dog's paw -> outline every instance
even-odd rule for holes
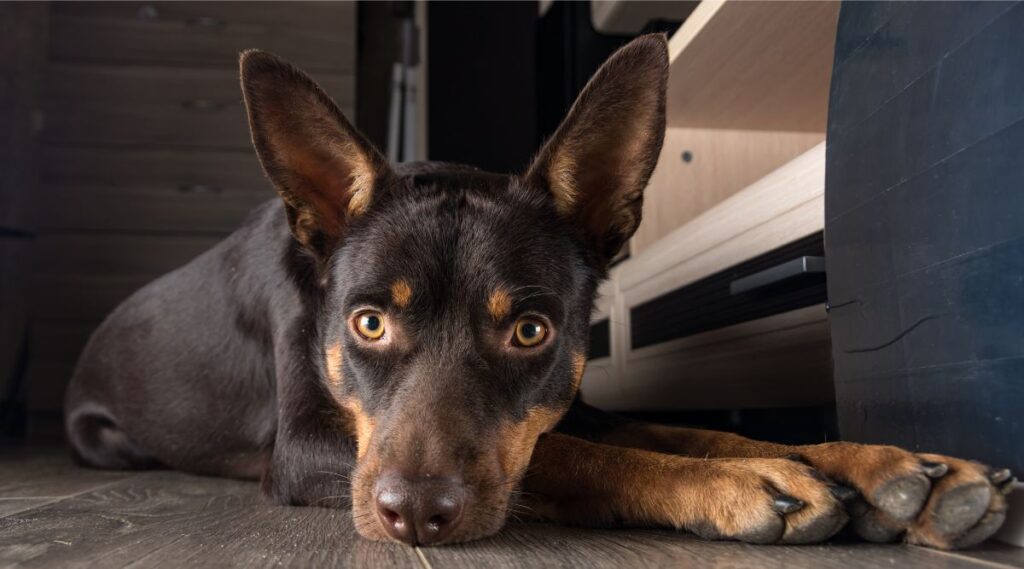
[[[695,492],[691,486],[681,490],[680,494],[686,496],[685,503],[679,506],[685,510],[687,521],[672,524],[709,539],[729,539],[758,544],[804,544],[824,541],[840,530],[848,520],[842,500],[852,495],[852,491],[833,484],[810,466],[784,459],[724,459],[707,462],[707,470]]]
[[[834,479],[855,488],[862,496],[850,506],[851,526],[862,538],[876,542],[892,542],[902,539],[909,543],[944,549],[964,548],[982,542],[997,531],[1005,519],[1006,503],[1004,496],[1014,480],[1008,470],[992,469],[978,463],[940,455],[916,454],[894,447],[844,444],[839,443],[812,462]]]

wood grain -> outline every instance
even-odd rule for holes
[[[511,524],[494,538],[451,547],[422,549],[424,556],[433,567],[569,567],[606,568],[637,567],[757,567],[787,569],[802,568],[818,569],[877,566],[955,568],[980,566],[970,559],[934,553],[924,549],[887,545],[864,544],[809,546],[758,546],[726,542],[708,542],[678,532],[646,530],[603,530],[571,528],[539,524]]]
[[[80,230],[170,232],[195,232],[227,234],[240,227],[253,209],[278,196],[267,183],[261,187],[250,190],[209,186],[207,191],[191,191],[192,186],[184,185],[180,188],[160,187],[115,188],[103,186],[82,186],[44,185],[39,190],[40,197],[48,206],[40,211],[35,225],[42,230],[76,231]]]
[[[188,476],[171,472],[151,472],[42,507],[0,518],[0,561],[30,567],[81,566],[186,566],[195,565],[265,567],[285,565],[298,566],[370,565],[384,567],[417,566],[413,550],[398,546],[365,542],[356,539],[349,512],[316,508],[292,508],[267,505],[259,496],[256,483]]]
[[[214,105],[240,105],[242,98],[237,68],[228,69],[193,67],[163,67],[135,65],[72,64],[55,62],[47,66],[41,95],[46,102],[102,103],[115,104],[127,103],[148,104],[159,103],[192,106],[201,101]],[[354,76],[350,74],[321,73],[312,73],[313,78],[343,107],[352,107],[354,102]]]
[[[133,292],[151,280],[150,276],[124,275],[40,275],[34,279],[32,286],[34,317],[41,321],[75,321],[91,323],[100,321],[118,304],[125,299]]]
[[[0,517],[2,517],[31,509],[54,501],[50,498],[0,498]]]
[[[72,148],[48,147],[43,150],[43,165],[40,175],[43,184],[74,187],[89,186],[100,186],[120,188],[156,188],[172,191],[197,184],[220,188],[224,191],[251,191],[266,192],[271,186],[264,176],[255,153],[251,150],[232,152],[191,149],[168,150],[164,149],[119,149],[115,152],[101,148]]]
[[[136,476],[136,472],[108,471],[85,469],[73,466],[68,450],[59,448],[37,448],[5,449],[0,455],[0,498],[6,499],[19,498],[58,498],[71,496],[109,485],[115,482]]]
[[[339,2],[301,5],[266,3],[256,3],[241,10],[226,3],[208,10],[200,4],[175,6],[169,13],[154,3],[156,17],[149,17],[140,7],[93,4],[86,6],[58,3],[52,8],[50,53],[53,60],[64,61],[135,64],[186,65],[236,67],[240,50],[257,47],[273,52],[304,68],[340,73],[354,73],[355,34],[351,32],[355,24],[355,3]],[[281,12],[290,9],[309,18],[292,24],[278,18]],[[319,26],[305,27],[313,21],[322,22]]]
[[[193,476],[169,471],[119,473],[88,470],[72,466],[64,454],[37,450],[0,454],[0,564],[30,567],[152,567],[156,566],[275,567],[490,567],[497,569],[516,567],[701,567],[834,568],[856,566],[893,566],[913,568],[1024,567],[1024,550],[990,543],[971,551],[948,553],[902,546],[839,542],[816,546],[754,546],[729,542],[707,542],[679,532],[655,530],[585,529],[511,521],[497,536],[469,543],[435,548],[417,548],[364,541],[355,534],[348,511],[270,506],[261,500],[255,483]],[[12,491],[51,497],[10,498]]]
[[[670,233],[823,141],[825,133],[754,131],[719,129],[668,128],[658,163],[644,195],[643,221],[631,241],[632,255],[639,253]],[[783,193],[787,188],[781,187],[776,190]],[[690,161],[682,159],[685,152]]]
[[[61,233],[41,235],[37,240],[35,262],[37,275],[110,275],[157,276],[185,264],[220,241],[220,236],[188,235],[176,235],[170,236],[141,234],[120,236],[116,234]]]
[[[839,2],[753,2],[730,0],[714,0],[700,3],[683,25],[672,37],[669,46],[671,65],[668,96],[668,123],[671,127],[716,128],[754,130],[824,132],[827,117],[828,95]]]

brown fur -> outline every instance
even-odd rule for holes
[[[488,311],[495,322],[500,321],[508,315],[511,309],[511,297],[507,289],[501,288],[497,288],[490,296],[488,300]]]
[[[540,435],[551,430],[565,412],[561,409],[555,409],[539,407],[530,410],[523,421],[515,423],[510,422],[502,426],[497,437],[499,459],[505,478],[518,478],[525,471],[537,440]]]
[[[398,308],[403,309],[408,307],[411,301],[413,293],[412,287],[408,281],[403,279],[393,282],[390,288],[392,301]]]
[[[580,95],[565,120],[541,151],[526,175],[528,179],[541,180],[553,194],[556,206],[563,215],[579,219],[603,252],[612,256],[638,227],[642,212],[642,193],[660,155],[665,127],[665,91],[648,89],[651,84],[664,83],[668,74],[667,59],[661,56],[666,44],[664,36],[651,35],[637,40],[625,47],[602,67]],[[655,41],[662,44],[661,50],[650,48]]]
[[[582,352],[576,352],[573,356],[573,368],[572,372],[573,384],[573,390],[577,392],[582,381],[586,366],[586,355]]]
[[[386,161],[351,125],[326,93],[306,76],[286,62],[264,52],[250,50],[243,53],[240,60],[242,86],[254,145],[267,176],[274,184],[285,203],[289,224],[296,239],[321,258],[338,242],[350,217],[365,212],[369,206],[376,181],[388,173]]]
[[[970,487],[989,490],[985,517],[998,525],[1005,515],[1006,503],[1003,496],[987,478],[985,466],[942,455],[915,454],[897,447],[840,442],[798,446],[790,446],[750,440],[734,434],[640,423],[628,423],[601,438],[604,443],[694,457],[730,457],[751,459],[793,457],[801,459],[832,480],[856,489],[864,498],[866,511],[858,513],[857,528],[871,534],[864,536],[874,540],[886,534],[892,540],[904,535],[907,542],[945,549],[972,544],[970,532],[944,532],[935,528],[937,516],[947,520],[945,528],[956,525],[948,521],[949,514],[939,512],[941,501],[946,497]],[[893,512],[886,498],[907,490],[894,490],[892,484],[909,484],[911,489],[921,486],[926,493],[919,509],[913,508],[914,502],[910,502],[909,518],[905,519]],[[931,481],[923,472],[922,462],[947,465],[950,472]],[[965,523],[977,522],[977,518],[968,516]]]
[[[547,434],[538,443],[524,485],[528,498],[527,504],[542,518],[574,524],[609,525],[618,522],[631,526],[656,525],[683,528],[718,537],[746,537],[764,534],[764,541],[800,541],[802,531],[826,514],[834,517],[829,523],[834,526],[845,521],[838,503],[807,466],[787,460],[702,460],[592,443],[559,434]],[[812,506],[787,516],[787,524],[783,524],[771,505],[774,492],[796,496]]]
[[[342,350],[341,341],[331,344],[325,351],[326,355],[325,360],[325,364],[328,380],[332,386],[336,390],[340,389],[342,382]]]
[[[357,443],[357,456],[361,458],[365,455],[373,436],[376,424],[375,419],[366,413],[357,398],[346,398],[342,403],[342,405],[349,415],[351,431],[355,438]]]

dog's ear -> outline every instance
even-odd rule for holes
[[[665,102],[669,63],[666,37],[660,33],[640,37],[620,49],[607,60],[585,87],[557,131],[545,145],[527,172],[526,179],[530,185],[544,187],[551,193],[559,213],[582,226],[597,254],[607,263],[635,231],[642,216],[642,194],[659,156],[665,133]]]
[[[241,81],[253,143],[265,171],[283,199],[292,233],[298,241],[319,258],[324,259],[339,241],[349,220],[366,211],[370,204],[375,185],[388,171],[387,161],[348,121],[327,94],[308,76],[287,62],[266,52],[247,50],[240,55]]]

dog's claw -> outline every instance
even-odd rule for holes
[[[1012,472],[1008,469],[1004,468],[990,473],[989,476],[990,481],[995,484],[998,485],[1008,480],[1012,477]]]
[[[829,489],[833,496],[842,502],[848,502],[857,497],[859,493],[853,488],[847,486],[837,485],[830,485]]]
[[[776,511],[780,513],[787,514],[795,512],[804,507],[804,502],[791,496],[782,495],[775,498],[773,502],[773,506]]]
[[[923,472],[930,478],[938,478],[943,476],[947,473],[949,468],[947,464],[926,461],[921,463]]]
[[[1000,484],[997,484],[997,488],[1001,494],[1006,495],[1010,494],[1013,490],[1017,481],[1016,477],[1011,477],[1006,480]]]

